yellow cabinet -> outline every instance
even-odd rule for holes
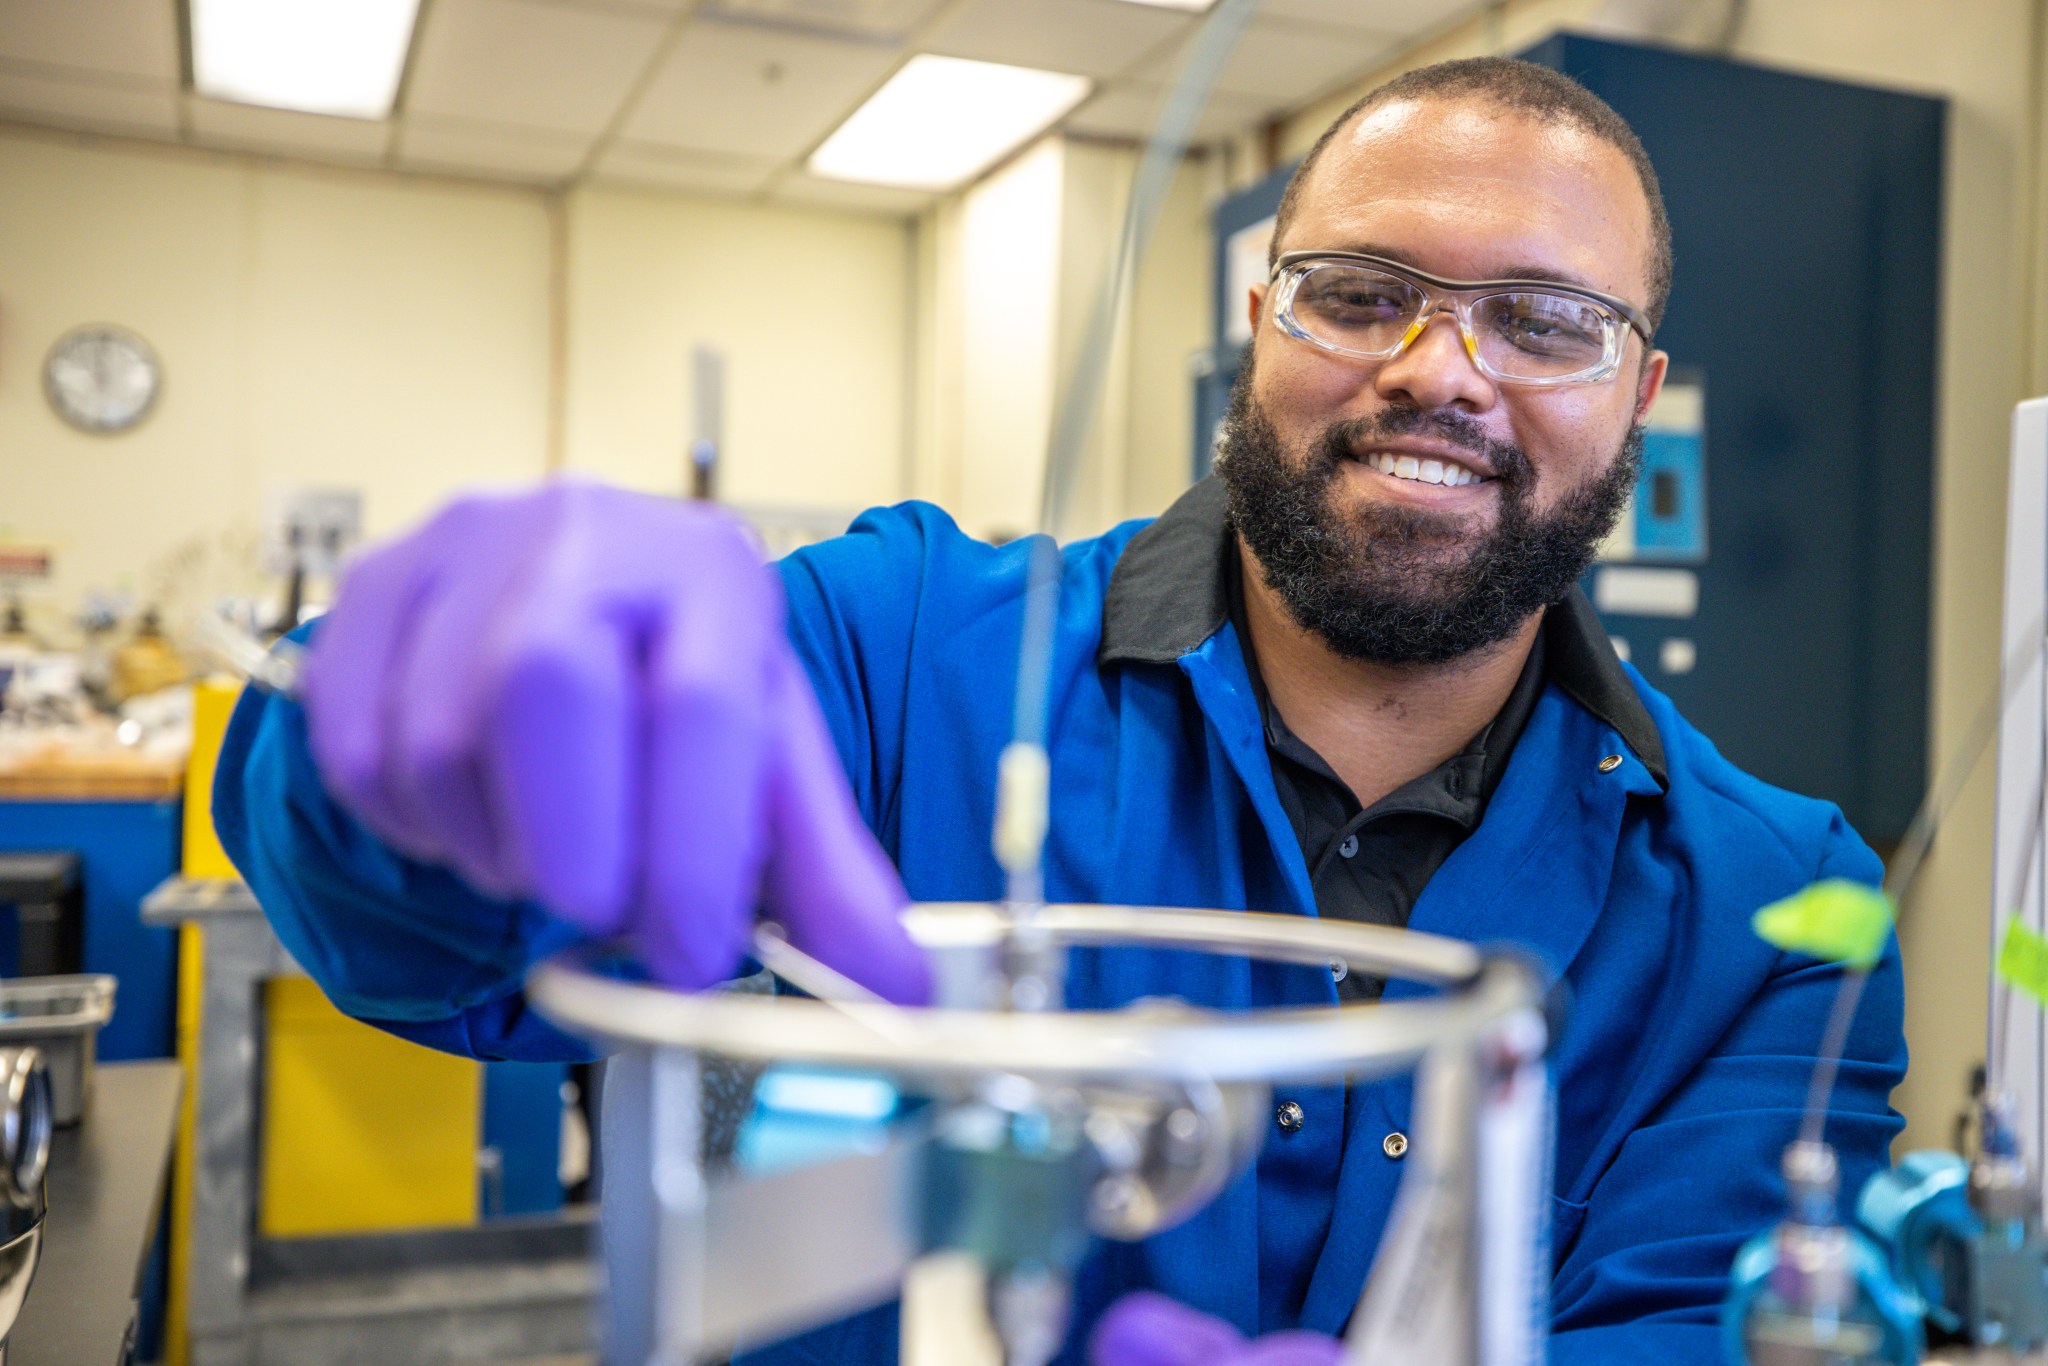
[[[477,1153],[481,1129],[482,1065],[407,1042],[341,1015],[308,978],[274,978],[265,984],[267,1031],[262,1087],[259,1228],[267,1236],[339,1234],[370,1230],[474,1223],[478,1217]]]

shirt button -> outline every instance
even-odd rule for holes
[[[1354,833],[1345,837],[1340,844],[1338,850],[1340,856],[1347,860],[1355,857],[1359,848],[1358,836]]]
[[[1383,1152],[1389,1159],[1400,1160],[1408,1150],[1409,1142],[1405,1134],[1397,1131],[1387,1134],[1382,1143]]]
[[[1599,771],[1604,774],[1612,772],[1621,766],[1623,762],[1622,756],[1615,754],[1610,754],[1600,760],[1598,766]]]
[[[1346,961],[1340,958],[1334,958],[1329,961],[1329,969],[1332,976],[1333,982],[1342,982],[1348,975],[1348,965]]]
[[[1305,1115],[1301,1106],[1292,1100],[1281,1104],[1276,1110],[1276,1123],[1283,1132],[1292,1134],[1299,1131],[1303,1126]]]

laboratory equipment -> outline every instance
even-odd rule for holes
[[[710,500],[716,498],[716,477],[719,460],[724,447],[725,354],[721,349],[699,344],[692,352],[692,436],[688,451],[687,495],[693,499]]]
[[[1910,883],[1926,846],[1911,843],[1894,862],[1884,891],[1844,879],[1827,879],[1759,910],[1752,922],[1758,935],[1782,951],[1835,962],[1842,968],[1826,1030],[1820,1043],[1798,1137],[1783,1150],[1782,1171],[1789,1204],[1784,1218],[1739,1249],[1722,1309],[1723,1356],[1730,1366],[1914,1366],[1924,1346],[1920,1307],[1893,1279],[1878,1245],[1839,1216],[1840,1168],[1836,1153],[1824,1140],[1833,1088],[1870,972],[1883,957],[1891,932],[1898,889]]]
[[[1956,1361],[1989,1364],[2039,1359],[2048,1349],[2048,1251],[2039,1163],[2048,1122],[2048,1056],[2040,1013],[2017,1005],[2020,994],[2048,1002],[2048,959],[2042,866],[2048,803],[2048,679],[2044,679],[2044,612],[2048,612],[2048,398],[2020,404],[2013,419],[2001,683],[1910,824],[1887,881],[1902,902],[1933,836],[1995,733],[2000,757],[1993,857],[1993,932],[1987,1069],[1972,1100],[1976,1152],[1914,1151],[1871,1179],[1855,1201],[1859,1233],[1841,1228],[1811,1186],[1793,1182],[1795,1204],[1810,1201],[1835,1271],[1832,1295],[1809,1294],[1797,1318],[1808,1333],[1844,1307],[1840,1269],[1851,1266],[1866,1308],[1899,1303],[1939,1341],[1958,1345]],[[1796,1259],[1790,1245],[1773,1260],[1753,1242],[1738,1260],[1729,1313],[1754,1312],[1757,1281]],[[1890,1316],[1880,1314],[1888,1328],[1877,1354],[1846,1359],[1909,1363],[1919,1359],[1913,1333],[1889,1332]],[[1754,1351],[1747,1359],[1761,1364],[1775,1359]]]
[[[1839,1175],[1835,1152],[1825,1144],[1802,1139],[1786,1148],[1783,1171],[1790,1199],[1789,1215],[1778,1226],[1752,1240],[1738,1253],[1723,1318],[1724,1352],[1732,1366],[1913,1366],[1923,1349],[1921,1323],[1911,1299],[1891,1280],[1879,1249],[1868,1236],[1840,1221],[1837,1202]]]
[[[1548,1278],[1549,1112],[1543,982],[1519,958],[1486,955],[1467,943],[1372,925],[1247,912],[1053,905],[1031,911],[1041,964],[1106,944],[1240,954],[1326,972],[1331,964],[1439,985],[1441,994],[1405,1002],[1217,1015],[1165,1000],[1099,1013],[1012,1010],[1014,917],[1004,905],[914,905],[903,921],[932,964],[938,1004],[917,1010],[886,1005],[769,936],[763,956],[823,1000],[727,993],[688,994],[606,975],[590,950],[541,965],[528,982],[530,1001],[560,1024],[616,1048],[605,1085],[606,1362],[686,1366],[904,1296],[906,1362],[1043,1366],[1068,1336],[1068,1280],[1094,1238],[1139,1239],[1188,1217],[1243,1169],[1259,1145],[1274,1083],[1418,1073],[1419,1119],[1401,1194],[1346,1343],[1361,1360],[1439,1366],[1533,1366],[1541,1361]],[[807,1063],[884,1074],[929,1104],[895,1127],[878,1149],[774,1173],[707,1173],[701,1155],[701,1077],[706,1058]]]
[[[6,1366],[6,1341],[30,1289],[39,1259],[45,1210],[44,1183],[52,1132],[52,1111],[49,1075],[41,1054],[33,1047],[0,1048],[0,1366]]]
[[[1977,1153],[1911,1152],[1893,1170],[1874,1177],[1859,1200],[1859,1218],[1887,1246],[1894,1274],[1913,1293],[1933,1331],[1975,1350],[1974,1361],[2009,1360],[2048,1349],[2048,1237],[2044,1237],[2040,1166],[2048,1102],[2041,1014],[2017,1000],[2021,992],[2040,1000],[2043,983],[2012,958],[2013,940],[2038,936],[2044,928],[2042,871],[2048,692],[2043,673],[2044,610],[2048,610],[2048,398],[2021,403],[2014,414],[2009,491],[2001,681],[1993,706],[1966,740],[1959,768],[1968,769],[1995,730],[1998,749],[1998,790],[1993,849],[1993,902],[1987,1072],[1974,1102]]]
[[[89,1110],[99,1033],[114,1015],[116,979],[104,973],[0,980],[0,1047],[34,1048],[47,1071],[51,1121],[64,1127],[81,1122]]]
[[[1930,1328],[1949,1337],[2010,1353],[2038,1352],[2048,1347],[2048,1242],[2041,1233],[2034,1179],[1994,1098],[1985,1101],[1979,1154],[1974,1161],[1944,1150],[1915,1151],[1867,1183],[1858,1203],[1858,1220],[1890,1250],[1892,1275],[1915,1296]]]

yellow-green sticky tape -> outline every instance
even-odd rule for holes
[[[1752,923],[1757,935],[1777,948],[1866,970],[1874,965],[1883,952],[1895,913],[1890,897],[1862,883],[1840,878],[1820,881],[1755,913]]]
[[[2048,939],[2032,931],[2015,916],[2008,920],[1996,961],[1996,972],[2001,979],[2043,1003],[2048,1005]]]

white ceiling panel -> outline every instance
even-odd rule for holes
[[[902,51],[893,45],[838,40],[784,30],[699,19],[691,21],[623,127],[626,135],[641,141],[723,153],[786,159],[807,151],[871,92],[898,62]]]
[[[178,92],[172,83],[127,82],[104,78],[94,80],[56,76],[46,67],[0,63],[0,118],[71,128],[172,137],[177,133]]]
[[[420,115],[407,120],[399,131],[395,149],[398,164],[409,168],[552,183],[567,179],[579,168],[589,151],[591,139],[575,135],[437,120]]]
[[[916,214],[935,202],[937,196],[931,193],[895,187],[859,184],[823,178],[795,171],[779,180],[768,195],[771,200],[799,206],[858,211],[904,217]]]
[[[1139,139],[1148,137],[1155,128],[1167,88],[1141,83],[1124,82],[1108,86],[1062,121],[1065,128],[1078,132]],[[1208,101],[1192,135],[1195,142],[1209,142],[1249,130],[1286,107],[1281,102],[1216,91]]]
[[[943,54],[1106,78],[1119,75],[1150,54],[1196,29],[1196,17],[1187,13],[1112,0],[969,0],[920,39],[919,49]]]
[[[608,126],[652,56],[671,22],[657,13],[569,6],[530,0],[437,0],[428,7],[404,98],[407,112],[543,128],[592,135]]]
[[[180,79],[175,0],[0,0],[0,57],[175,82]]]
[[[821,33],[883,39],[903,39],[947,0],[707,0],[704,13],[739,19],[802,28]]]
[[[621,141],[606,147],[592,170],[591,178],[601,182],[730,195],[748,195],[760,190],[776,172],[779,163],[772,159],[688,154],[660,147]]]
[[[204,145],[359,163],[381,160],[393,128],[389,122],[300,113],[221,101],[187,94],[186,111],[196,140]]]
[[[1221,92],[1262,97],[1297,105],[1320,95],[1344,79],[1365,74],[1388,58],[1401,40],[1395,35],[1359,31],[1350,34],[1327,26],[1298,26],[1281,21],[1260,19],[1249,26],[1225,64],[1216,87]],[[1187,44],[1185,39],[1131,72],[1134,77],[1163,83],[1172,80]]]
[[[1452,20],[1488,7],[1482,0],[1290,0],[1263,0],[1259,12],[1264,18],[1308,20],[1412,38],[1434,30]]]

